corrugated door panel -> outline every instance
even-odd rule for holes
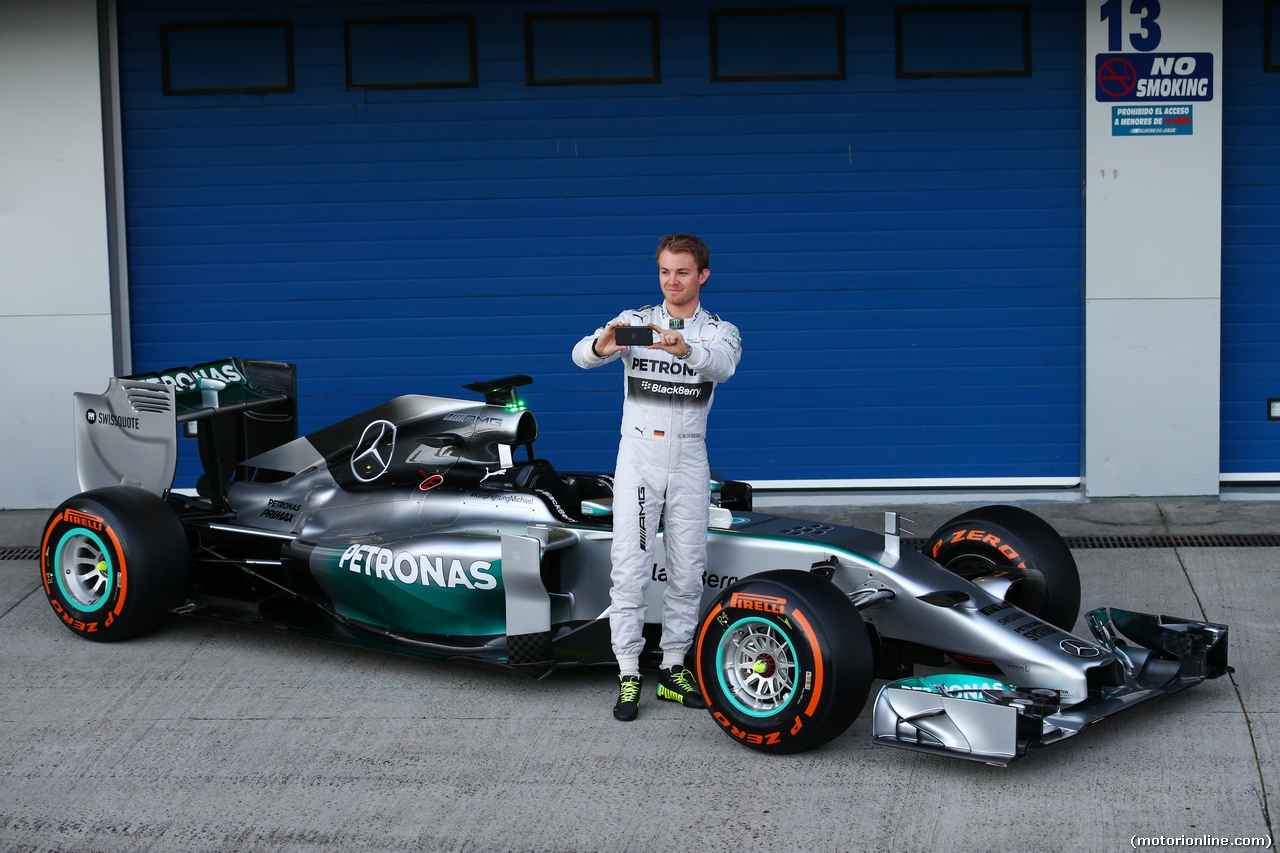
[[[1259,0],[1224,4],[1223,140],[1221,470],[1227,480],[1232,475],[1280,474],[1280,422],[1267,421],[1267,399],[1280,397],[1280,73],[1263,72],[1263,3]]]
[[[855,4],[846,8],[846,81],[709,83],[708,3],[654,2],[660,13],[662,83],[652,85],[527,87],[524,82],[523,13],[599,9],[600,3],[359,4],[326,2],[229,7],[206,0],[120,0],[120,16],[128,237],[135,367],[140,371],[237,354],[298,362],[303,430],[311,430],[401,393],[461,394],[464,382],[521,371],[536,377],[527,395],[543,426],[539,452],[566,470],[612,468],[623,385],[617,368],[580,372],[567,357],[573,342],[618,312],[659,298],[651,254],[660,234],[683,230],[701,234],[712,247],[712,276],[702,302],[742,328],[746,352],[739,374],[718,391],[710,438],[713,465],[727,475],[751,479],[1073,478],[1080,475],[1081,374],[1080,41],[1078,3],[1034,2],[1032,78],[896,80],[892,3]],[[469,13],[477,16],[479,88],[368,92],[345,90],[341,23],[346,18]],[[284,94],[165,97],[160,93],[160,25],[241,19],[293,21],[296,92]],[[185,456],[180,476],[190,482],[195,465]]]

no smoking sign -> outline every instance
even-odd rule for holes
[[[1095,99],[1100,102],[1126,102],[1213,101],[1213,53],[1192,53],[1172,54],[1140,53],[1136,54],[1097,54],[1095,68]]]

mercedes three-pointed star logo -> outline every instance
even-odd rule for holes
[[[1083,658],[1093,658],[1101,655],[1101,650],[1096,647],[1079,640],[1071,639],[1065,639],[1060,642],[1060,647],[1066,652],[1075,656]]]
[[[385,420],[377,420],[366,426],[351,458],[351,468],[355,477],[363,483],[373,482],[383,475],[390,466],[396,442],[396,426],[390,422]]]

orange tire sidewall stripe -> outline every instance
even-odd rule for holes
[[[793,609],[791,614],[808,640],[812,653],[814,668],[814,679],[813,692],[809,702],[804,711],[805,715],[812,717],[822,694],[824,675],[822,652],[815,633],[806,617],[797,609]]]
[[[710,706],[711,700],[704,686],[705,682],[702,672],[702,650],[706,633],[715,618],[722,610],[721,605],[717,603],[704,619],[701,631],[700,630],[695,648],[695,662],[699,687],[705,702]]]
[[[49,538],[53,530],[60,522],[64,520],[65,512],[60,514],[49,523],[45,530],[41,548],[42,581],[47,595],[52,596],[52,591],[49,583],[50,569],[47,563]]]
[[[127,582],[127,574],[124,553],[113,529],[108,525],[104,524],[104,530],[109,537],[115,550],[115,557],[119,563],[118,572],[118,584],[117,603],[113,610],[116,617],[120,615],[125,601]]]

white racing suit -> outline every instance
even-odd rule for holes
[[[614,482],[610,626],[614,652],[621,664],[635,664],[644,648],[645,591],[655,573],[655,551],[660,518],[663,522],[667,585],[663,601],[661,650],[666,653],[683,655],[690,648],[703,589],[710,501],[710,475],[704,436],[715,385],[732,377],[742,353],[738,328],[699,307],[694,317],[683,321],[682,333],[692,352],[684,361],[659,349],[632,347],[601,359],[592,352],[593,343],[604,331],[603,327],[579,341],[572,353],[578,367],[593,368],[620,358],[624,361],[625,391],[620,443]],[[622,324],[673,328],[670,316],[662,305],[623,312],[616,320]]]

